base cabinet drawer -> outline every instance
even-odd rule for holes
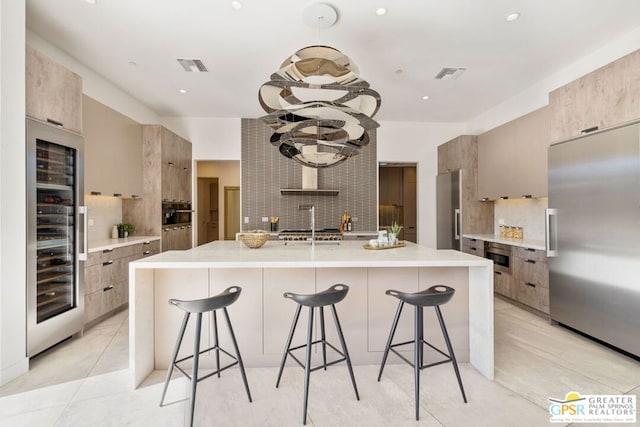
[[[84,323],[86,324],[115,309],[127,302],[128,296],[128,281],[118,283],[105,286],[104,288],[85,295],[85,302]]]
[[[468,253],[474,255],[481,257],[484,257],[484,242],[485,241],[471,238],[462,238],[462,252]]]
[[[548,289],[534,283],[519,280],[515,282],[515,299],[521,303],[536,309],[545,313],[549,313],[549,294]]]
[[[497,271],[494,271],[494,292],[509,298],[514,298],[512,294],[512,286],[511,284],[512,280],[512,276],[508,274]]]

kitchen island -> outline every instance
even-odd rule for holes
[[[345,283],[351,288],[347,297],[336,306],[353,364],[379,364],[396,308],[398,300],[384,294],[387,289],[415,292],[437,284],[445,284],[456,288],[454,298],[441,308],[459,362],[469,362],[487,378],[493,379],[493,265],[491,261],[452,250],[436,250],[407,242],[406,247],[380,250],[364,250],[361,241],[316,244],[302,243],[285,245],[281,242],[269,241],[260,249],[249,249],[238,241],[216,241],[190,250],[166,252],[130,263],[130,366],[133,386],[137,387],[154,369],[166,369],[170,362],[171,354],[184,312],[167,303],[170,298],[197,299],[213,295],[232,285],[242,286],[242,294],[236,303],[228,308],[245,365],[249,367],[277,366],[280,361],[296,305],[282,296],[284,292],[311,293],[323,290],[336,283]],[[425,311],[425,338],[440,348],[445,348],[433,309]],[[411,339],[413,331],[413,311],[408,306],[399,325],[395,341]],[[191,321],[183,345],[183,355],[192,352],[193,326]],[[210,322],[203,322],[202,348],[210,346]],[[331,316],[326,317],[327,340],[337,342]],[[221,347],[230,348],[223,320],[219,320]],[[305,326],[298,326],[294,342],[304,341]],[[201,366],[212,366],[214,357],[202,355]],[[425,359],[440,360],[425,350]],[[306,322],[306,310],[303,310],[301,322]],[[400,360],[390,357],[390,363]]]

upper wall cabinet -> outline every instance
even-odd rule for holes
[[[547,195],[547,150],[550,141],[549,134],[549,107],[544,107],[478,136],[478,196],[482,199],[494,200],[504,198],[543,197]]]
[[[556,141],[580,135],[583,131],[596,128],[601,129],[609,127],[635,119],[640,118],[640,50],[638,50],[549,93],[549,103],[551,111],[551,141]]]
[[[478,140],[476,136],[468,135],[461,135],[443,144],[438,147],[438,174],[444,174],[456,170],[462,170],[461,197],[461,211],[462,233],[475,233],[482,234],[493,233],[494,204],[481,202],[477,194],[478,160]]]
[[[97,192],[103,195],[120,195],[124,197],[133,197],[142,195],[142,125],[89,97],[83,96],[83,117],[85,144],[85,192],[90,193]]]
[[[25,63],[26,61],[26,116],[60,126],[68,130],[81,134],[83,130],[82,125],[82,78],[46,56],[27,45]]]

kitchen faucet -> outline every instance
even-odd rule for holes
[[[297,206],[299,210],[307,210],[311,212],[311,233],[312,231],[311,239],[311,243],[313,247],[315,244],[315,206],[313,205],[305,204],[301,204]]]

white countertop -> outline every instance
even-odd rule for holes
[[[107,249],[122,247],[145,242],[150,241],[160,240],[160,236],[130,236],[130,237],[114,239],[106,239],[93,241],[89,241],[89,253],[101,251]]]
[[[543,240],[529,239],[525,238],[521,239],[515,239],[505,238],[498,235],[488,234],[463,234],[463,237],[468,238],[472,238],[480,240],[493,242],[505,244],[509,245],[540,250],[546,250],[546,242]]]
[[[179,251],[169,251],[132,262],[129,266],[136,268],[234,268],[242,267],[249,268],[334,267],[427,267],[431,266],[468,267],[482,267],[493,266],[492,261],[453,250],[438,250],[406,242],[406,247],[380,250],[365,250],[360,241],[343,241],[339,244],[331,243],[319,243],[313,246],[307,243],[285,244],[279,241],[267,241],[264,246],[258,249],[247,248],[241,241],[216,241],[189,250]]]

